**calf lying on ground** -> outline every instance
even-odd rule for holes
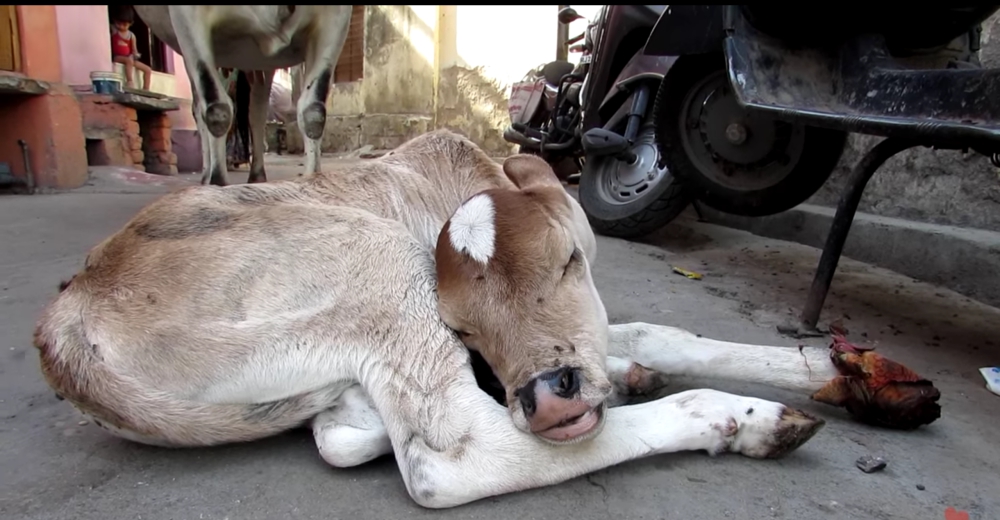
[[[489,496],[553,484],[630,459],[685,450],[738,453],[757,458],[780,456],[807,441],[824,422],[778,403],[706,389],[692,390],[636,405],[610,407],[616,394],[655,387],[658,377],[634,361],[663,373],[722,377],[812,392],[839,375],[826,351],[733,344],[705,339],[676,328],[640,323],[610,326],[590,274],[597,244],[584,214],[541,159],[519,154],[499,166],[468,140],[442,130],[416,138],[385,157],[306,179],[265,184],[191,188],[159,199],[89,253],[85,266],[41,316],[35,335],[45,378],[57,392],[116,435],[153,445],[196,446],[254,440],[310,423],[322,458],[334,466],[353,466],[393,452],[411,497],[425,507],[450,507]],[[468,348],[479,353],[505,388],[505,408],[476,387]],[[608,348],[625,357],[607,357]]]

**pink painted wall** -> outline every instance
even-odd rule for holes
[[[176,81],[175,91],[176,97],[181,98],[188,101],[192,99],[192,95],[191,84],[184,63],[183,57],[168,48],[167,52],[173,53],[173,71]],[[169,114],[173,128],[179,130],[194,130],[197,128],[195,120],[189,104],[183,104],[180,110],[171,112]]]
[[[57,5],[55,8],[63,82],[72,85],[89,85],[91,71],[112,71],[107,5]]]
[[[107,5],[55,5],[62,78],[64,82],[71,85],[90,85],[90,73],[94,71],[112,71],[111,53]],[[189,101],[192,97],[190,83],[182,57],[168,47],[167,52],[173,55],[173,71],[176,81],[176,97]],[[169,113],[175,129],[194,130],[196,126],[188,104],[179,110]]]
[[[185,66],[183,57],[172,50],[168,48],[168,52],[173,53],[173,73],[176,79],[176,96],[188,100],[192,99],[192,93],[190,81]]]

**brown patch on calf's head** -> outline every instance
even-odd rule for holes
[[[605,373],[607,326],[605,311],[594,288],[589,269],[586,240],[594,236],[580,233],[578,212],[547,164],[537,157],[522,155],[509,158],[502,168],[519,190],[489,189],[468,199],[452,216],[439,234],[436,251],[440,315],[469,348],[479,352],[504,386],[516,425],[523,414],[514,393],[538,374],[565,367],[577,367],[584,378],[580,398],[596,404],[602,402],[612,388]]]

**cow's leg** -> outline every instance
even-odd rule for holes
[[[199,124],[199,131],[205,133],[204,141],[209,141],[208,152],[208,163],[203,165],[202,185],[210,183],[220,185],[227,184],[226,168],[225,139],[233,119],[233,105],[219,78],[210,45],[212,29],[210,11],[212,6],[170,6],[169,11],[171,20],[192,86],[192,92],[195,99],[195,117]]]
[[[312,427],[316,443],[321,456],[326,462],[336,467],[353,467],[392,452],[392,447],[388,434],[382,421],[368,396],[358,384],[347,389],[339,398],[336,406],[320,414],[313,420]]]
[[[201,116],[196,113],[195,117],[196,127],[202,143],[202,164],[203,172],[201,180],[202,185],[213,184],[223,186],[227,184],[226,140],[214,137]]]
[[[828,349],[808,347],[794,348],[733,343],[701,337],[680,328],[644,323],[632,323],[609,326],[609,352],[662,373],[672,375],[715,378],[767,384],[775,387],[813,393],[840,375],[831,360]]]
[[[249,116],[251,139],[251,155],[250,171],[248,183],[267,182],[264,161],[264,152],[266,137],[266,125],[270,96],[270,92],[275,72],[271,71],[255,72],[251,82]]]
[[[305,175],[312,175],[318,172],[320,167],[321,140],[325,129],[326,117],[326,103],[330,89],[334,68],[345,43],[350,21],[351,6],[338,6],[325,6],[316,10],[317,16],[314,22],[312,35],[307,46],[304,67],[304,86],[297,104],[298,123],[303,136],[306,154]]]

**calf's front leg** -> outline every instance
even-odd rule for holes
[[[701,337],[680,328],[638,322],[626,324],[610,325],[608,352],[667,375],[713,378],[765,384],[780,388],[811,393],[820,389],[840,374],[831,361],[828,349],[812,348],[792,348],[734,343]]]
[[[824,422],[778,403],[705,389],[688,391],[646,403],[607,409],[604,429],[596,438],[571,445],[553,446],[515,428],[505,409],[486,399],[448,399],[448,406],[469,419],[455,441],[444,445],[430,441],[440,437],[442,432],[389,428],[393,448],[409,494],[420,505],[430,508],[453,507],[492,496],[552,485],[627,461],[653,455],[702,449],[713,455],[728,452],[759,458],[779,457],[796,448],[814,435]],[[436,428],[449,428],[446,423]]]
[[[830,349],[806,347],[793,348],[734,343],[704,338],[682,329],[645,323],[633,323],[609,326],[609,351],[648,368],[670,375],[705,377],[766,384],[775,387],[809,393],[814,400],[835,406],[843,406],[859,421],[883,427],[908,430],[933,422],[940,417],[939,392],[930,381],[919,376],[909,369],[870,350],[850,344],[842,336],[836,336]]]
[[[778,403],[710,390],[691,390],[641,404],[604,409],[605,427],[597,437],[573,444],[555,445],[516,428],[507,409],[479,389],[470,364],[454,362],[466,349],[442,329],[447,355],[430,354],[430,348],[422,346],[421,355],[430,359],[402,365],[391,363],[366,363],[361,385],[370,400],[354,399],[351,422],[364,415],[362,427],[341,428],[337,421],[316,421],[314,427],[324,458],[336,465],[354,465],[392,450],[410,496],[418,503],[429,508],[452,507],[492,496],[555,484],[626,461],[652,455],[699,449],[713,454],[731,452],[757,458],[778,457],[798,447],[814,435],[824,422]],[[386,446],[381,427],[390,442]]]

